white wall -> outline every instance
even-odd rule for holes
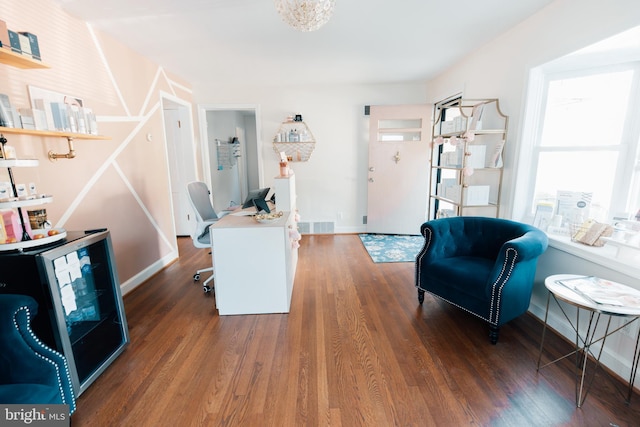
[[[428,82],[428,100],[433,102],[461,91],[466,98],[498,97],[504,113],[510,116],[508,144],[505,149],[505,183],[515,182],[517,169],[527,170],[526,158],[518,165],[518,143],[520,139],[524,111],[528,74],[532,68],[638,25],[640,14],[640,3],[636,0],[613,0],[606,2],[598,0],[557,0],[549,6],[462,60],[444,73]],[[640,276],[623,274],[616,270],[572,254],[559,246],[549,248],[539,261],[535,288],[530,310],[541,318],[544,314],[547,294],[543,284],[544,278],[558,273],[592,274],[629,284],[640,289]],[[633,350],[632,341],[629,337],[622,335],[608,341],[603,358],[605,364],[619,374],[628,378]],[[558,308],[552,307],[549,324],[572,340],[576,339]],[[506,185],[503,190],[501,217],[512,217],[514,210],[513,201],[517,187]]]
[[[335,222],[336,232],[353,232],[364,231],[362,218],[366,213],[367,192],[368,120],[364,115],[364,105],[405,104],[426,103],[425,83],[304,87],[253,87],[249,84],[234,85],[227,82],[213,83],[209,82],[206,87],[194,87],[194,95],[198,104],[247,104],[260,105],[262,145],[262,155],[264,162],[264,186],[273,186],[273,178],[279,174],[278,157],[272,146],[273,137],[282,121],[292,114],[301,114],[316,139],[316,148],[308,162],[295,162],[290,165],[296,174],[297,203],[303,222]],[[338,212],[344,212],[342,219],[338,219]]]
[[[258,159],[256,154],[257,146],[256,114],[253,112],[243,112],[242,121],[244,128],[245,137],[244,146],[245,150],[242,154],[244,157],[246,162],[247,178],[247,189],[252,189],[259,188],[260,184],[259,179],[259,173],[260,169],[258,163]]]

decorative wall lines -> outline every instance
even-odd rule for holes
[[[113,74],[110,67],[107,59],[95,33],[92,25],[87,23],[87,27],[90,35],[95,45],[97,52],[103,63],[106,74],[107,73],[120,102],[125,111],[127,116],[129,116],[130,112],[126,103]]]

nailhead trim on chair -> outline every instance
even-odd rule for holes
[[[502,267],[502,269],[492,288],[492,293],[490,314],[490,318],[489,322],[495,325],[498,324],[501,296],[502,298],[502,291],[504,286],[508,281],[515,265],[518,254],[514,248],[507,248],[505,255],[505,261]],[[510,251],[514,253],[506,277],[502,280],[504,274],[509,260],[509,253]],[[503,282],[498,286],[501,281]],[[497,288],[497,294],[495,293]],[[493,316],[494,312],[496,316]]]
[[[447,302],[448,303],[458,308],[479,318],[491,324],[490,320],[476,313],[471,311],[468,309],[457,304],[456,303],[449,300],[431,292],[432,291],[424,291],[432,295],[437,298]]]
[[[31,337],[40,347],[46,351],[50,351],[59,356],[60,356],[63,361],[67,378],[70,378],[70,374],[66,358],[60,353],[43,344],[38,337],[33,332],[30,326],[31,322],[31,310],[26,306],[20,306],[15,312],[13,318],[14,327],[20,334],[20,329],[17,320],[18,313],[23,310],[27,318],[27,322],[26,325],[27,331]],[[62,381],[59,368],[56,362],[45,356],[36,352],[37,356],[51,364],[55,368],[58,381],[59,390],[64,404],[70,404],[70,413],[75,412],[76,407],[74,399],[70,402],[67,402],[66,395],[62,386]],[[74,397],[74,391],[70,387],[70,391],[72,398]]]
[[[423,237],[425,238],[425,245],[421,251],[418,255],[417,262],[415,263],[416,269],[417,281],[417,285],[418,289],[421,282],[420,279],[421,268],[420,270],[420,265],[422,261],[422,257],[426,254],[428,248],[431,243],[432,237],[432,231],[429,229],[424,229]],[[427,231],[429,235],[427,237]]]

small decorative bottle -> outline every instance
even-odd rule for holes
[[[283,177],[287,177],[289,174],[288,166],[288,162],[282,161],[281,160],[279,164],[280,168],[280,176]]]

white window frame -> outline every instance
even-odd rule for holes
[[[540,112],[537,122],[531,155],[531,170],[533,175],[537,170],[540,153],[548,152],[614,151],[619,153],[617,172],[612,187],[620,189],[612,192],[612,199],[609,208],[609,216],[618,212],[626,212],[633,216],[638,208],[637,203],[638,197],[631,196],[633,190],[629,185],[632,181],[634,171],[637,167],[640,115],[636,118],[632,117],[634,113],[640,111],[640,94],[639,90],[640,70],[640,62],[629,63],[587,68],[583,69],[544,73],[540,98]],[[541,141],[544,119],[542,115],[542,110],[546,105],[546,99],[550,82],[568,78],[577,78],[591,75],[618,72],[629,70],[634,71],[631,93],[627,107],[627,114],[621,140],[618,144],[612,145],[566,146],[542,146]],[[529,201],[527,205],[528,212],[532,215],[534,210],[533,201],[535,186],[535,178],[532,174],[529,184],[528,193]]]
[[[627,211],[632,218],[640,202],[640,105],[640,59],[636,57],[624,58],[610,55],[596,54],[573,57],[569,56],[533,69],[530,74],[522,130],[522,144],[520,152],[516,180],[517,184],[513,194],[514,202],[512,216],[524,222],[533,223],[535,182],[539,156],[542,152],[565,151],[568,147],[540,147],[547,92],[550,81],[565,77],[579,77],[601,72],[612,72],[627,69],[634,69],[632,91],[626,113],[635,117],[626,117],[621,144],[609,146],[595,146],[570,148],[577,151],[596,150],[620,150],[619,166],[613,185],[618,188],[629,188],[628,192],[614,191],[609,209],[609,216],[617,212]],[[591,261],[620,270],[640,279],[640,267],[633,263],[612,259],[615,252],[607,251],[571,242],[569,238],[560,238],[553,235],[549,235],[551,245]],[[633,182],[634,170],[636,176]]]

